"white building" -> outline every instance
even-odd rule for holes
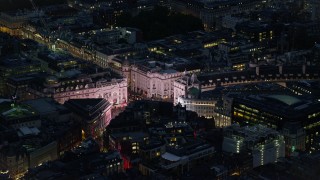
[[[266,127],[267,126],[258,125],[250,127],[240,127],[237,123],[224,129],[223,151],[234,153],[238,153],[246,151],[250,151],[252,155],[253,159],[253,168],[270,163],[277,162],[278,158],[285,157],[285,144],[284,137],[274,130]]]
[[[109,55],[106,53],[102,51],[97,51],[99,50],[95,51],[94,62],[96,64],[103,68],[107,68],[108,67],[110,62],[116,55]]]
[[[180,103],[183,107],[186,107],[186,110],[197,112],[198,116],[203,116],[207,118],[212,118],[214,115],[214,108],[216,101],[208,98],[201,99],[200,97],[201,91],[201,84],[196,75],[194,73],[190,76],[189,76],[185,74],[182,78],[177,79],[174,83],[173,87],[174,91],[174,105],[176,105]]]
[[[78,75],[77,77],[70,79],[60,79],[56,77],[52,76],[47,78],[42,87],[34,88],[29,88],[28,91],[37,97],[52,97],[58,102],[62,104],[66,101],[70,99],[76,99],[99,98],[104,98],[110,102],[113,106],[118,106],[126,105],[128,99],[127,94],[127,82],[126,78],[107,78],[107,73],[99,73],[101,74],[87,75]]]
[[[191,99],[180,97],[179,96],[178,101],[184,108],[185,105],[186,109],[187,110],[192,111],[197,113],[199,117],[212,118],[214,117],[214,110],[216,101],[215,100],[197,99]]]
[[[182,77],[174,81],[173,85],[174,93],[174,105],[176,105],[180,102],[178,101],[179,97],[185,98],[189,98],[198,99],[201,92],[201,85],[195,74],[189,75],[185,72],[184,72]]]
[[[214,115],[214,109],[216,101],[211,98],[200,98],[201,92],[201,84],[199,80],[197,78],[195,74],[193,74],[190,76],[185,74],[182,78],[177,79],[174,83],[174,105],[176,105],[180,103],[183,107],[186,107],[186,110],[197,112],[198,116],[202,116],[208,118],[212,118]]]
[[[157,66],[153,67],[141,65],[132,65],[131,70],[131,91],[138,93],[140,93],[148,98],[172,99],[174,95],[173,86],[175,80],[181,77],[183,73],[170,68],[164,69]]]

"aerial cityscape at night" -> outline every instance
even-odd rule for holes
[[[68,179],[153,180],[233,179],[246,180],[260,179],[265,180],[317,180],[320,176],[320,0],[0,0],[0,180],[27,180]]]

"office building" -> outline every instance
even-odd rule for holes
[[[317,150],[314,148],[318,143],[317,139],[320,129],[319,110],[319,101],[315,99],[304,99],[300,96],[277,94],[271,94],[267,95],[253,95],[243,96],[239,95],[232,98],[233,100],[231,103],[231,117],[232,121],[243,126],[261,124],[267,125],[268,127],[280,130],[284,129],[284,124],[290,122],[300,122],[306,133],[306,137],[305,141],[306,145],[306,150],[311,151]]]
[[[222,149],[226,152],[235,153],[239,153],[245,151],[249,151],[253,158],[252,168],[279,161],[278,159],[285,156],[285,144],[284,137],[274,130],[266,127],[267,126],[258,125],[250,127],[241,127],[235,124],[228,127],[224,128],[224,137]]]

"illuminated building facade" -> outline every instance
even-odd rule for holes
[[[234,153],[239,153],[248,150],[252,154],[253,160],[253,168],[278,161],[278,158],[285,157],[285,144],[284,137],[274,130],[265,126],[259,125],[248,127],[240,127],[237,123],[228,127],[224,128],[224,133],[223,148],[222,146],[223,151]]]
[[[0,168],[8,170],[8,173],[10,177],[20,177],[27,171],[28,167],[28,162],[27,164],[28,158],[28,157],[26,153],[14,153],[14,151],[16,147],[12,146],[9,146],[5,148],[1,148],[0,159]]]
[[[81,44],[81,43],[73,41],[71,42],[69,42],[59,39],[56,42],[56,46],[59,48],[67,50],[70,53],[74,56],[80,58],[84,59],[88,61],[92,61],[94,58],[94,54],[93,52],[88,45],[86,46]]]
[[[216,101],[211,98],[213,97],[205,97],[203,93],[201,91],[201,84],[196,75],[192,74],[191,76],[187,75],[185,75],[181,78],[175,81],[174,82],[174,105],[181,104],[181,106],[186,107],[186,110],[193,111],[197,113],[200,118],[202,116],[208,118],[212,118],[214,115],[214,109]]]
[[[71,99],[67,101],[63,104],[73,112],[74,119],[79,120],[77,121],[81,122],[84,135],[84,137],[91,137],[96,138],[101,136],[106,126],[110,123],[111,119],[111,104],[105,99],[101,98],[98,98],[94,99]]]
[[[285,123],[292,122],[300,122],[302,126],[306,133],[305,146],[307,151],[313,151],[317,150],[318,139],[320,128],[320,116],[319,101],[314,99],[308,100],[309,99],[304,100],[300,97],[288,95],[275,94],[271,95],[251,95],[243,97],[238,96],[233,98],[231,118],[233,122],[240,124],[242,126],[261,124],[267,125],[268,127],[273,128],[279,130],[283,130]],[[300,131],[296,131],[298,137],[299,132]],[[303,150],[303,145],[301,148],[296,148]]]
[[[29,11],[23,10],[25,11],[15,12],[1,12],[0,15],[0,32],[4,32],[14,36],[20,36],[21,34],[21,30],[23,26],[23,24],[27,22],[30,18],[42,16],[45,13],[41,11]]]
[[[252,41],[253,42],[261,42],[270,41],[274,39],[275,37],[274,31],[274,27],[261,23],[252,23],[245,22],[238,24],[236,27],[236,29],[240,36],[242,36],[246,37]]]
[[[117,106],[126,106],[127,102],[127,82],[125,78],[115,78],[110,77],[110,73],[106,72],[89,75],[83,75],[79,72],[73,71],[72,74],[76,74],[71,78],[61,78],[54,76],[50,76],[45,79],[42,84],[37,83],[33,85],[28,88],[29,93],[36,97],[52,97],[58,102],[62,104],[66,101],[70,99],[76,99],[99,98],[103,98],[109,101],[112,105]]]
[[[173,99],[174,94],[173,85],[174,81],[182,76],[183,73],[177,71],[173,69],[162,69],[158,67],[151,68],[146,66],[140,65],[133,65],[131,68],[131,89],[133,92],[140,93],[145,96],[149,98]]]
[[[208,73],[204,75],[198,76],[198,78],[201,82],[201,87],[202,91],[212,90],[220,86],[228,86],[232,85],[252,83],[265,82],[281,82],[301,80],[305,79],[306,80],[318,80],[320,72],[318,67],[314,66],[304,66],[306,65],[298,66],[264,66],[255,65],[247,70],[241,71],[239,72],[235,71],[219,73]]]
[[[311,96],[318,98],[320,97],[320,82],[318,81],[299,81],[297,82],[288,82],[286,83],[286,87],[288,88],[294,93],[298,95],[302,95]]]
[[[178,100],[178,101],[181,105],[186,107],[186,110],[192,111],[197,113],[199,117],[213,118],[214,116],[214,110],[216,101],[215,100],[197,99],[191,99],[179,97]]]
[[[22,141],[15,143],[10,144],[1,148],[0,151],[0,169],[7,169],[9,174],[11,178],[16,178],[18,179],[22,177],[24,173],[26,173],[29,168],[33,168],[38,166],[45,162],[55,160],[58,158],[57,147],[57,143],[58,142],[54,141],[50,143],[46,143],[38,138],[29,139],[28,140]]]
[[[149,134],[142,132],[126,132],[122,133],[113,133],[109,135],[109,148],[112,150],[116,150],[120,152],[123,160],[124,169],[128,169],[131,168],[134,162],[131,162],[135,159],[134,156],[139,155],[140,151],[140,146],[146,142],[149,138]]]
[[[72,34],[72,41],[65,38],[57,39],[56,44],[57,48],[61,48],[68,51],[74,56],[94,63],[104,68],[107,67],[113,57],[117,55],[125,54],[129,54],[133,52],[132,44],[136,43],[136,41],[139,41],[140,36],[140,32],[138,29],[128,28],[124,28],[104,29],[92,30],[88,32],[84,32],[80,34]],[[117,42],[121,39],[125,39],[129,44],[120,44]]]
[[[139,154],[140,150],[140,145],[144,144],[144,143],[148,138],[149,140],[149,135],[145,133],[141,132],[127,132],[125,133],[115,133],[110,135],[109,138],[109,147],[114,150],[117,150],[121,152],[121,154],[128,155],[135,154]]]
[[[284,94],[291,94],[290,90],[287,89],[280,85],[276,83],[270,83],[262,82],[264,83],[259,83],[241,84],[225,87],[217,87],[213,92],[211,96],[215,95],[218,96],[217,101],[215,105],[215,117],[214,115],[215,122],[215,126],[218,127],[223,127],[231,125],[231,118],[233,102],[233,96],[243,95],[241,96],[251,95],[258,94],[256,95],[265,94],[273,94],[277,93]]]
[[[174,105],[177,105],[179,102],[179,97],[186,98],[199,98],[201,91],[201,85],[195,74],[191,75],[191,76],[186,74],[186,71],[183,76],[175,81],[174,82],[173,87],[174,85]]]
[[[216,128],[217,127],[226,127],[231,125],[231,121],[232,103],[232,98],[230,98],[226,96],[224,96],[222,100],[218,101],[217,102],[215,105],[215,110],[214,108],[215,113],[214,118]]]

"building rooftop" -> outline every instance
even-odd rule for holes
[[[100,179],[109,179],[103,172],[107,167],[107,166],[116,164],[119,165],[122,161],[120,154],[118,152],[114,152],[102,153],[97,152],[82,156],[75,156],[68,159],[68,155],[73,155],[70,153],[61,160],[57,160],[48,162],[42,165],[28,170],[24,177],[27,179],[34,179],[32,178],[41,179]]]
[[[167,148],[167,157],[170,158],[171,158],[176,161],[179,160],[177,157],[183,158],[181,157],[186,156],[187,156],[209,148],[213,148],[213,146],[201,140],[199,140],[189,139],[187,142],[173,147],[169,146]]]
[[[148,139],[150,140],[146,143],[140,144],[140,150],[151,150],[155,148],[157,148],[161,146],[164,146],[165,144],[166,143],[162,140],[156,139]]]
[[[38,113],[42,115],[51,113],[59,111],[67,111],[67,108],[56,102],[52,99],[48,98],[39,98],[41,99],[37,99],[25,101],[22,103],[30,105],[32,108],[36,109]]]
[[[161,73],[166,74],[170,74],[177,73],[177,71],[173,69],[164,69],[166,70],[162,70]]]
[[[284,159],[281,159],[276,163],[269,164],[255,168],[247,173],[247,175],[253,179],[282,179],[286,180],[293,179],[316,179],[319,173],[319,163],[320,165],[319,153],[314,153],[316,154],[309,154],[303,155],[296,157],[292,157]]]
[[[268,97],[281,102],[284,103],[289,106],[299,103],[303,102],[302,101],[296,97],[287,95],[268,95],[270,96],[266,96]]]
[[[252,142],[255,143],[259,143],[262,141],[267,141],[270,139],[271,139],[275,138],[281,134],[275,130],[262,125],[250,126],[241,127],[237,124],[232,124],[234,125],[229,126],[224,129],[224,136],[227,137],[231,138],[236,137],[240,137],[244,139],[244,141]]]
[[[85,99],[70,99],[69,102],[73,104],[82,110],[88,111],[89,110],[90,110],[96,106],[102,101],[103,101],[103,98],[89,98]]]
[[[19,128],[18,132],[18,136],[21,137],[31,135],[37,135],[41,132],[40,131],[38,128],[34,127],[28,128],[30,127],[22,127],[20,128]]]
[[[103,98],[88,98],[86,99],[69,99],[69,100],[65,102],[65,106],[70,110],[75,113],[79,115],[84,119],[88,121],[92,121],[93,120],[97,117],[100,116],[100,112],[111,107],[111,106],[110,102]]]
[[[124,137],[130,137],[128,138],[133,140],[132,141],[140,140],[145,138],[149,136],[147,133],[141,132],[124,132],[122,133],[114,133],[110,135],[112,137],[116,139],[120,138],[122,139]]]
[[[0,61],[0,66],[7,68],[15,68],[31,66],[40,66],[40,62],[38,61],[33,60],[23,57],[15,55],[6,58]]]
[[[29,106],[30,105],[18,104],[14,104],[6,102],[0,104],[0,112],[2,117],[7,120],[18,119],[28,117],[35,116],[38,114],[35,109]]]
[[[263,66],[259,67],[259,75],[257,75],[256,70],[255,68],[250,68],[246,70],[242,71],[233,71],[219,72],[207,73],[198,75],[198,78],[202,85],[204,85],[213,84],[218,85],[229,82],[245,81],[256,80],[264,81],[266,79],[272,79],[276,77],[278,78],[285,79],[291,79],[293,80],[297,78],[300,79],[303,77],[308,78],[318,78],[320,71],[319,67],[315,66],[306,66],[306,71],[304,75],[302,72],[302,66],[283,66],[282,74],[279,73],[279,67],[270,65],[266,66]]]
[[[165,152],[167,153],[164,153],[161,157],[169,161],[175,162],[180,160],[183,158],[178,156],[177,156],[171,153]]]
[[[234,102],[259,109],[259,111],[271,112],[271,113],[283,118],[294,120],[292,119],[304,118],[308,115],[319,111],[320,102],[316,100],[306,96],[288,95],[284,93],[275,93],[271,95],[268,94],[245,95],[241,94],[231,94],[227,95],[234,98]]]

